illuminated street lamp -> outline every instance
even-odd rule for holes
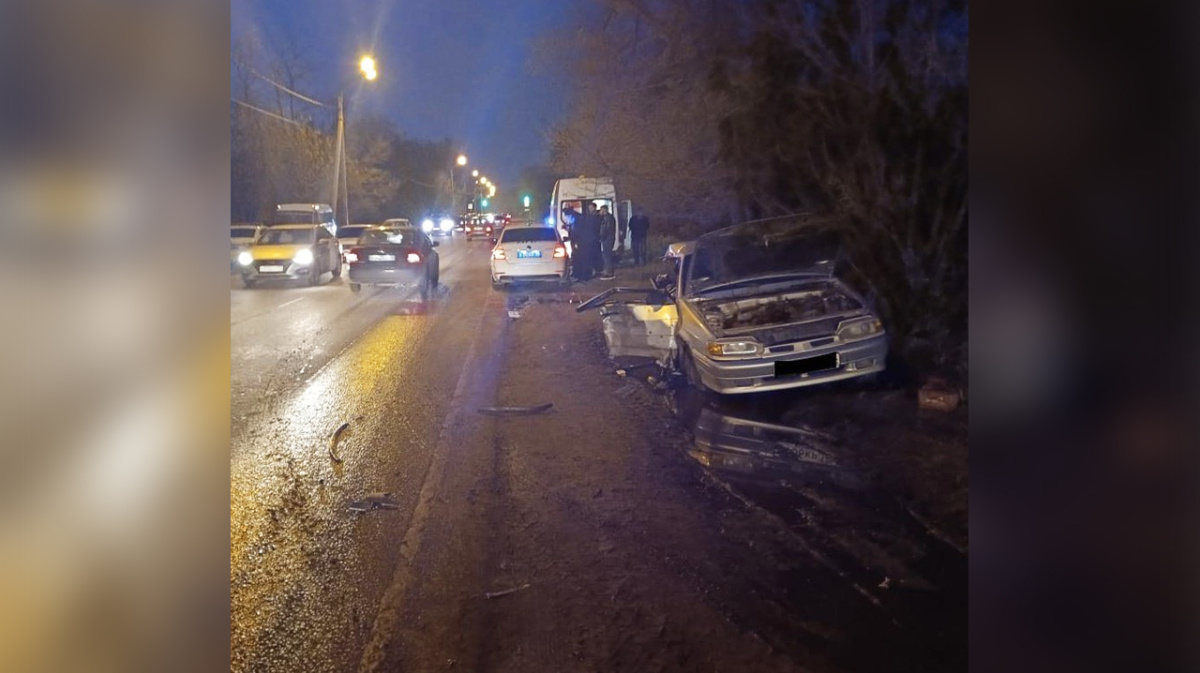
[[[468,164],[468,159],[465,154],[460,154],[457,158],[456,162],[459,167],[464,166]]]
[[[377,71],[375,59],[369,55],[364,55],[361,59],[359,65],[360,70],[367,81],[374,81],[377,77]]]
[[[477,170],[472,170],[472,177],[478,178],[479,176],[479,171]]]

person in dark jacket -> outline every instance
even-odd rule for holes
[[[629,227],[632,253],[635,264],[640,266],[646,264],[646,243],[647,235],[650,224],[649,220],[644,211],[639,208],[634,216],[629,220]]]
[[[594,250],[598,245],[598,238],[594,218],[587,213],[579,213],[572,209],[573,223],[571,228],[572,248],[572,266],[576,280],[585,281],[591,279],[595,273],[596,257]]]
[[[601,206],[597,219],[597,226],[603,267],[600,272],[600,277],[608,279],[615,277],[613,271],[613,250],[616,239],[616,219],[609,211],[607,206]]]

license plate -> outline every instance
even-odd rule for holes
[[[368,261],[377,262],[391,261],[395,261],[396,257],[393,255],[368,255]]]
[[[542,254],[540,250],[518,250],[517,255],[518,258],[540,258]]]
[[[261,265],[258,270],[263,273],[280,272],[284,272],[284,267],[279,265]]]
[[[837,352],[799,360],[779,361],[775,362],[775,376],[791,376],[835,369],[839,366],[839,360]]]

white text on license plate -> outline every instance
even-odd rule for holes
[[[277,272],[283,272],[285,267],[278,265],[263,265],[259,267],[259,271],[264,273]]]
[[[395,255],[369,255],[368,258],[369,261],[379,262],[386,261],[395,261]]]

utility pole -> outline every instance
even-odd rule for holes
[[[348,203],[348,168],[347,153],[345,147],[344,110],[343,109],[343,95],[339,94],[337,99],[338,107],[338,127],[337,132],[339,148],[338,152],[340,163],[341,182],[343,195],[344,211],[344,219],[343,224],[347,226],[351,225]]]

